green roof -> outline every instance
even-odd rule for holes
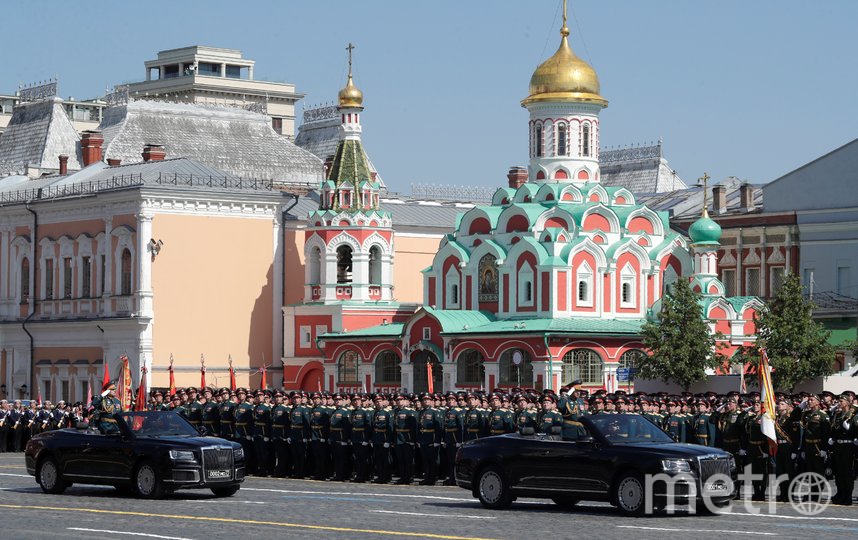
[[[458,335],[473,334],[518,333],[530,332],[539,333],[558,333],[596,335],[639,335],[645,319],[626,319],[578,318],[564,317],[562,318],[548,318],[514,319],[494,321],[480,326],[470,325],[466,331],[461,326],[457,329],[449,330],[444,329],[442,333]]]
[[[328,180],[332,180],[338,185],[348,182],[354,185],[362,181],[372,181],[372,176],[366,155],[359,140],[346,139],[339,142],[328,178]]]
[[[441,310],[430,307],[425,307],[422,309],[438,320],[442,328],[442,332],[451,332],[460,331],[466,326],[473,328],[474,327],[485,325],[495,320],[494,316],[491,312],[472,310]]]
[[[856,318],[838,318],[836,319],[821,319],[820,321],[825,329],[830,332],[828,343],[836,348],[842,348],[855,340],[858,335],[856,328]]]
[[[404,323],[389,323],[342,333],[327,333],[317,337],[320,339],[338,339],[368,337],[396,337],[401,336],[404,327]]]

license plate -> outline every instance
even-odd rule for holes
[[[708,492],[725,492],[729,491],[729,487],[727,483],[723,482],[716,482],[712,483],[708,483],[704,485],[704,490]]]
[[[211,479],[215,479],[230,478],[231,474],[229,470],[211,470],[207,472],[207,477]]]

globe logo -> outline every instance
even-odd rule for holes
[[[813,472],[804,472],[795,477],[789,484],[790,502],[793,509],[800,514],[808,516],[812,516],[820,514],[829,506],[831,498],[833,492],[830,484],[823,475]]]

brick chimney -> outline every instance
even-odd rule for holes
[[[97,131],[88,131],[83,132],[81,136],[81,145],[83,165],[85,167],[93,163],[102,161],[103,157],[103,148],[102,150],[104,140],[102,134]]]
[[[64,176],[68,174],[68,165],[69,155],[59,155],[59,175]]]
[[[746,212],[755,210],[754,196],[755,190],[750,184],[745,183],[740,186],[740,206],[742,210]]]
[[[107,161],[108,165],[112,167],[119,166],[121,163],[121,159],[113,158],[108,158]]]
[[[507,176],[508,180],[508,184],[510,188],[517,189],[528,181],[528,172],[526,167],[518,166],[514,166],[510,168]]]
[[[727,210],[726,186],[721,185],[717,185],[712,188],[713,204],[713,213],[717,215],[724,214]]]
[[[162,161],[166,158],[166,153],[163,146],[155,144],[145,144],[143,150],[142,155],[144,162],[155,161]]]

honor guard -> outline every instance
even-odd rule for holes
[[[456,485],[455,478],[455,457],[458,449],[461,445],[463,440],[464,421],[464,409],[458,406],[458,402],[456,394],[452,392],[448,392],[446,396],[447,406],[444,418],[444,451],[447,457],[446,464],[448,469],[446,473],[447,477],[444,485]]]
[[[293,478],[305,478],[305,465],[309,441],[311,437],[310,420],[311,410],[307,405],[307,398],[305,393],[295,391],[292,395],[292,409],[290,417],[290,438],[286,440],[289,443],[292,460],[292,472]]]
[[[480,400],[477,395],[470,393],[467,395],[468,405],[468,409],[465,413],[465,423],[464,442],[477,439],[486,435],[486,421],[483,409],[480,406]]]
[[[747,459],[751,466],[753,475],[762,475],[762,479],[754,480],[752,485],[753,489],[752,500],[757,501],[765,501],[765,495],[768,484],[768,478],[770,473],[769,460],[768,437],[762,433],[762,419],[761,404],[760,400],[754,400],[752,410],[745,416],[745,428],[748,443],[747,450]]]
[[[411,401],[408,395],[400,393],[397,397],[397,409],[394,420],[395,429],[396,455],[399,471],[397,484],[409,484],[413,483],[414,457],[414,450],[417,437],[417,413],[411,406]]]
[[[692,439],[695,444],[705,446],[714,447],[715,443],[715,425],[709,421],[711,416],[709,409],[709,402],[702,398],[697,401],[697,414],[694,415],[692,421]]]
[[[830,420],[827,414],[821,410],[819,397],[811,394],[803,404],[805,409],[801,421],[803,432],[803,443],[802,448],[807,472],[814,472],[824,476],[826,459],[828,458],[828,443],[830,428]]]
[[[235,422],[234,411],[237,402],[235,394],[224,388],[221,392],[223,399],[218,408],[219,417],[220,437],[230,440],[235,440],[234,433]]]
[[[584,401],[579,396],[577,388],[583,382],[580,380],[574,380],[567,386],[561,387],[560,396],[557,404],[558,410],[563,417],[563,424],[562,435],[564,440],[575,440],[587,434],[586,430],[579,419],[585,414],[584,407]]]
[[[310,451],[313,457],[314,479],[319,480],[325,480],[327,477],[327,469],[329,461],[330,447],[328,443],[329,431],[330,411],[325,402],[325,398],[321,393],[317,392],[312,394],[313,407],[310,418],[310,428],[311,432]]]
[[[832,449],[832,465],[837,491],[831,502],[840,505],[851,505],[855,479],[854,461],[856,444],[858,444],[858,420],[848,394],[844,393],[839,396],[838,401],[831,418],[831,426],[829,444]]]
[[[234,408],[234,415],[235,419],[234,434],[235,439],[240,443],[244,451],[246,462],[247,474],[254,474],[256,458],[255,451],[253,444],[253,425],[254,405],[248,401],[247,390],[240,388],[236,392],[239,402]]]
[[[253,417],[253,441],[256,457],[256,476],[268,476],[270,473],[269,469],[271,448],[271,404],[270,406],[271,395],[269,391],[265,390],[260,390],[257,394],[257,398],[258,402],[254,408]]]
[[[491,397],[490,405],[491,409],[489,413],[487,426],[489,435],[500,435],[513,432],[515,429],[513,418],[513,414],[509,410],[502,408],[503,400],[503,396],[499,393],[494,393]]]
[[[442,437],[443,421],[444,416],[442,412],[434,407],[434,395],[425,392],[421,397],[423,408],[420,412],[418,424],[419,430],[418,438],[423,469],[423,476],[422,485],[435,485],[438,478],[438,470]]]
[[[679,404],[677,400],[670,400],[668,403],[668,407],[669,415],[665,422],[664,430],[677,442],[683,443],[687,442],[686,421],[685,417],[679,412]]]
[[[729,397],[724,405],[718,408],[715,413],[711,415],[710,420],[716,427],[716,446],[727,452],[731,453],[734,457],[738,470],[743,470],[746,451],[744,448],[746,433],[743,427],[743,414],[738,409],[738,400],[734,397]]]
[[[777,414],[775,419],[778,450],[775,457],[775,472],[776,478],[786,478],[774,489],[780,488],[777,498],[778,502],[788,502],[788,486],[796,475],[795,461],[797,457],[797,444],[800,440],[801,432],[799,425],[797,430],[792,404],[782,395],[778,398],[776,406]]]
[[[193,387],[189,387],[187,390],[189,401],[187,408],[187,419],[194,427],[198,429],[202,426],[204,398],[201,399],[198,395],[197,389]]]
[[[285,478],[289,473],[289,467],[290,461],[288,440],[291,429],[291,412],[290,407],[285,404],[283,392],[277,391],[274,397],[274,405],[271,412],[272,424],[271,436],[273,445],[274,462],[273,475],[280,478]]]
[[[354,468],[354,482],[361,483],[365,482],[369,479],[372,448],[373,411],[370,405],[369,396],[357,394],[352,398],[351,425],[351,445]]]
[[[351,473],[351,451],[350,447],[351,439],[351,410],[347,396],[340,394],[335,394],[334,399],[336,407],[331,414],[329,422],[330,426],[330,443],[334,468],[334,481],[348,481]]]
[[[386,484],[391,481],[391,471],[392,451],[395,441],[394,412],[385,397],[380,394],[375,398],[376,409],[372,418],[373,432],[372,438],[373,458],[373,463],[375,471],[374,483]]]

